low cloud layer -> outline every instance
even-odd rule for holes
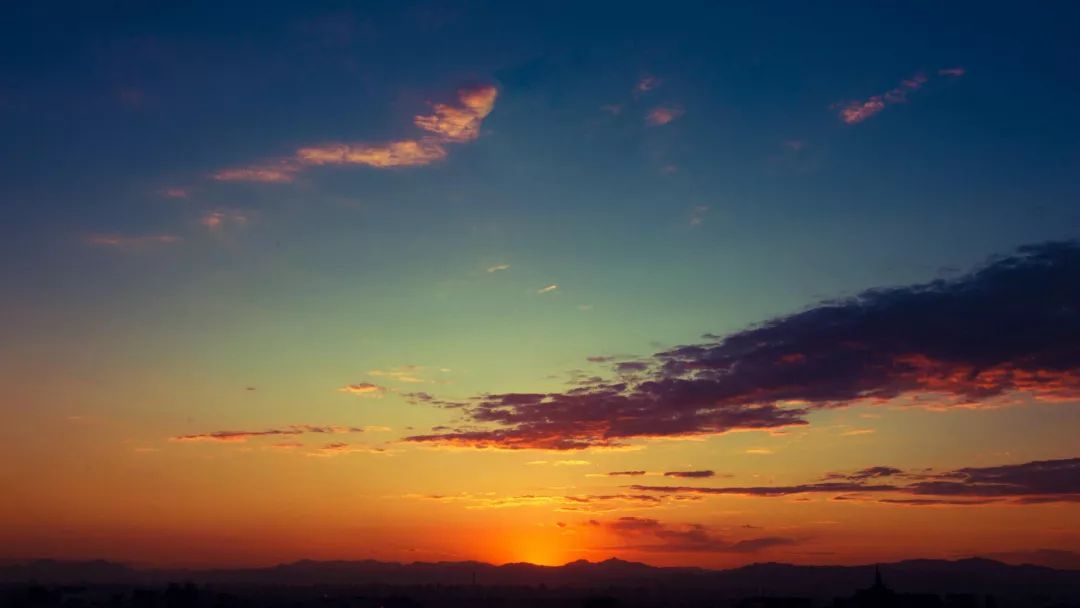
[[[408,442],[489,448],[567,450],[626,446],[628,440],[659,437],[693,437],[739,430],[765,430],[807,424],[807,415],[817,409],[896,401],[936,408],[987,406],[1015,396],[1044,401],[1080,400],[1080,243],[1061,242],[1025,247],[1010,256],[998,258],[964,277],[910,286],[876,289],[842,300],[824,302],[805,311],[777,318],[725,337],[707,336],[708,342],[674,347],[641,361],[632,374],[620,374],[625,363],[596,358],[613,366],[610,380],[590,380],[563,392],[485,394],[458,403],[427,398],[432,405],[461,409],[469,426],[409,437]]]
[[[736,540],[727,539],[716,535],[703,525],[694,523],[682,524],[665,524],[655,519],[635,517],[621,517],[613,520],[603,522],[592,520],[589,525],[600,527],[621,538],[628,543],[618,548],[639,551],[666,553],[755,553],[772,547],[796,544],[796,539],[784,537],[759,537]]]
[[[841,500],[874,500],[885,503],[915,506],[988,504],[993,503],[1032,504],[1080,501],[1080,457],[987,467],[967,467],[943,472],[921,471],[906,471],[893,467],[878,466],[846,474],[829,474],[826,481],[784,486],[743,486],[717,487],[633,485],[631,491],[676,494],[736,495],[766,497],[779,497],[802,494],[838,494]],[[884,498],[872,498],[871,494],[890,494]],[[892,494],[906,495],[897,497]]]

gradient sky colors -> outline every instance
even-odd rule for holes
[[[1077,7],[968,4],[640,3],[279,3],[165,6],[27,3],[0,20],[0,384],[0,557],[103,558],[163,566],[265,564],[302,558],[561,562],[611,558],[720,567],[756,561],[843,563],[980,555],[1022,562],[1080,550],[1080,228]]]

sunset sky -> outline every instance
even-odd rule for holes
[[[25,2],[0,16],[0,559],[48,557],[170,566],[264,565],[300,559],[471,560],[551,564],[616,557],[655,564],[727,567],[760,561],[839,564],[976,555],[1057,565],[1080,552],[1080,214],[1080,4],[884,3],[382,2]]]

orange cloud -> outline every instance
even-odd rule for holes
[[[404,140],[380,144],[328,144],[303,148],[297,151],[297,161],[309,165],[342,165],[347,164],[364,165],[377,168],[385,168],[426,165],[446,157],[447,153],[444,147],[432,138],[422,138],[418,140]]]
[[[347,385],[338,389],[339,391],[355,395],[361,397],[381,397],[386,388],[370,383],[364,382]]]
[[[459,90],[458,95],[460,106],[455,106],[439,103],[433,104],[434,114],[414,117],[414,124],[420,128],[440,135],[443,140],[451,142],[464,142],[475,140],[479,135],[479,130],[482,120],[492,111],[497,95],[497,90],[494,86],[486,85],[473,88]]]
[[[276,165],[258,165],[220,170],[213,175],[213,179],[220,181],[240,181],[274,183],[280,183],[293,182],[295,173],[300,169],[290,162],[284,161]]]
[[[212,176],[220,181],[246,181],[276,183],[291,182],[299,171],[309,166],[338,165],[358,165],[376,168],[388,168],[422,166],[444,159],[448,154],[444,144],[468,142],[479,138],[481,122],[493,110],[498,91],[494,86],[485,85],[458,90],[458,104],[434,103],[432,115],[416,115],[413,121],[416,126],[435,135],[375,143],[362,142],[350,143],[331,142],[302,147],[291,157],[263,164],[220,170]]]

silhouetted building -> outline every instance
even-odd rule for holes
[[[940,596],[930,594],[907,594],[895,592],[885,584],[879,567],[875,567],[875,583],[868,588],[857,591],[851,598],[839,598],[834,601],[834,608],[943,608]]]

